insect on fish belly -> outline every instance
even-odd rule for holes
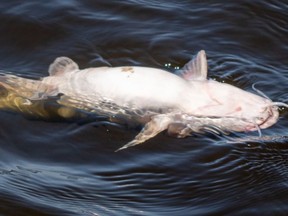
[[[49,66],[49,76],[44,77],[40,80],[27,79],[9,74],[1,74],[0,83],[8,89],[16,93],[29,101],[36,100],[44,100],[52,96],[61,95],[57,102],[65,106],[109,116],[113,119],[121,118],[135,121],[143,125],[141,132],[131,141],[116,151],[118,151],[144,142],[165,130],[179,138],[187,137],[193,133],[199,133],[206,129],[213,131],[229,131],[242,132],[255,131],[270,127],[277,122],[279,115],[278,106],[288,107],[284,102],[274,102],[263,94],[257,95],[228,84],[207,79],[207,61],[205,51],[201,50],[198,54],[181,69],[174,74],[161,69],[135,66],[115,67],[103,67],[80,69],[74,61],[67,57],[59,57]]]

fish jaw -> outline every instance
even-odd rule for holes
[[[266,116],[260,117],[256,123],[260,129],[265,129],[270,127],[276,123],[277,123],[279,116],[279,114],[278,107],[274,106],[271,106],[266,108],[269,109],[268,112],[264,112],[266,113]],[[257,130],[257,127],[253,126],[255,127],[247,128],[245,129],[248,131],[253,131]]]

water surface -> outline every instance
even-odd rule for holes
[[[123,128],[100,121],[91,116],[85,117],[85,121],[59,117],[56,104],[48,106],[39,103],[31,110],[3,109],[0,113],[1,124],[0,129],[0,214],[21,216],[81,215],[87,216],[102,215],[258,215],[287,215],[288,209],[288,145],[286,137],[264,142],[245,142],[227,143],[227,137],[201,136],[179,139],[172,138],[163,133],[142,145],[119,152],[113,152],[132,139],[140,130]],[[174,72],[174,68],[183,66],[198,50],[205,49],[209,59],[209,77],[252,91],[251,84],[262,81],[256,86],[275,101],[287,102],[288,83],[288,7],[285,2],[276,0],[234,2],[173,0],[128,1],[54,0],[40,3],[34,0],[20,1],[0,2],[1,33],[0,38],[0,69],[28,77],[46,76],[49,64],[58,56],[67,56],[75,60],[82,67],[136,65],[163,68],[170,62],[169,72]],[[283,109],[278,124],[262,132],[267,136],[287,136],[287,110]],[[239,138],[258,135],[255,133],[230,135]],[[10,105],[1,101],[1,108]]]

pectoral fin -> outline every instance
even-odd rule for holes
[[[173,123],[169,125],[168,130],[168,135],[171,136],[179,138],[183,138],[189,136],[191,136],[191,134],[193,130],[190,125],[191,124],[177,123]]]
[[[158,115],[153,117],[152,117],[151,121],[150,121],[147,123],[146,124],[140,133],[131,141],[122,147],[117,150],[116,151],[116,152],[127,148],[133,146],[140,144],[151,138],[155,136],[159,133],[167,129],[169,125],[172,121],[172,118],[168,115]]]

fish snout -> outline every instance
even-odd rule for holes
[[[279,115],[278,107],[276,106],[267,106],[262,113],[263,115],[260,116],[256,118],[256,124],[262,129],[268,128],[269,127],[273,125],[277,122]]]

